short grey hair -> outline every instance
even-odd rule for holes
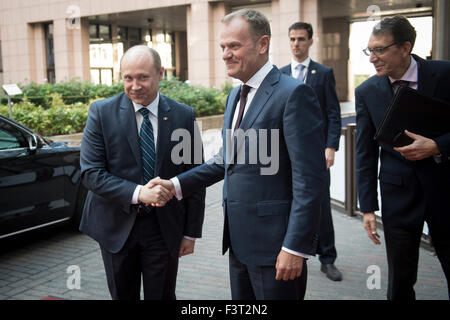
[[[244,8],[226,15],[221,22],[226,24],[236,17],[240,17],[244,19],[248,22],[249,26],[249,30],[255,40],[261,37],[266,35],[271,37],[271,33],[270,24],[267,18],[263,14],[258,11],[254,10],[255,9]]]
[[[126,55],[133,52],[134,51],[144,51],[148,50],[148,52],[152,58],[153,60],[153,65],[156,71],[158,72],[160,71],[162,66],[161,61],[160,55],[159,54],[156,50],[145,45],[137,45],[128,49],[123,55],[120,61],[120,66],[122,65],[122,61]]]

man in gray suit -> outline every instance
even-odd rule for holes
[[[193,109],[159,94],[158,88],[164,72],[158,52],[145,46],[134,46],[125,53],[121,61],[121,71],[125,92],[110,98],[95,102],[91,106],[81,145],[81,180],[89,190],[85,205],[80,230],[96,240],[100,245],[110,292],[113,299],[140,300],[141,276],[144,289],[144,299],[175,299],[175,286],[179,257],[193,252],[195,238],[201,237],[204,212],[204,189],[199,188],[178,202],[167,189],[160,186],[153,188],[144,187],[154,176],[169,178],[195,167],[195,162],[175,164],[170,158],[172,149],[177,145],[170,136],[175,129],[186,129],[192,137],[191,146],[201,145],[201,141],[194,141],[196,128]],[[166,206],[161,208],[151,207],[152,203]]]
[[[303,299],[306,286],[306,258],[315,254],[318,238],[321,197],[325,181],[325,168],[323,126],[320,107],[314,92],[310,87],[284,75],[268,61],[269,44],[271,35],[269,21],[260,13],[251,9],[242,9],[224,17],[220,43],[228,75],[242,81],[243,85],[233,88],[227,99],[224,120],[222,149],[213,160],[169,180],[156,179],[152,182],[162,184],[180,199],[190,195],[192,191],[206,187],[224,179],[223,196],[224,217],[223,254],[229,249],[231,295],[233,299]],[[268,168],[267,158],[261,156],[261,149],[271,153],[272,162]],[[259,158],[255,155],[255,146],[259,147]]]

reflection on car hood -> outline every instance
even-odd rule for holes
[[[66,147],[70,146],[68,144],[68,142],[59,142],[51,141],[50,146],[55,148],[62,147]]]

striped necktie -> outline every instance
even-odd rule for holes
[[[142,158],[143,167],[144,175],[144,182],[145,184],[149,181],[154,177],[155,159],[156,152],[155,151],[155,146],[153,128],[149,118],[149,111],[146,107],[139,109],[139,111],[142,115],[144,120],[143,121],[140,132],[140,143]]]

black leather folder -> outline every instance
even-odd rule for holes
[[[450,132],[450,104],[432,97],[425,96],[415,90],[405,86],[400,88],[395,95],[374,137],[375,140],[393,145],[395,147],[401,147],[409,144],[414,141],[404,133],[405,128],[410,132],[424,136],[431,139],[438,137],[446,133]]]

